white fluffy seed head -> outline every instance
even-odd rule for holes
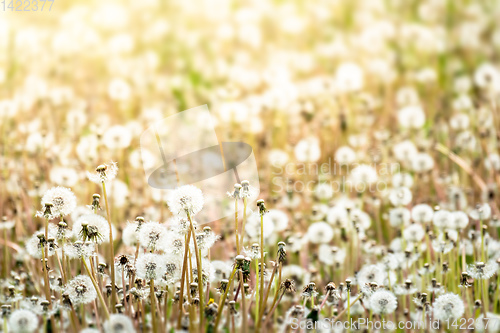
[[[403,237],[408,241],[412,243],[417,243],[421,241],[425,235],[425,231],[421,224],[415,223],[404,229],[403,233]]]
[[[167,229],[161,224],[157,222],[147,222],[142,225],[139,231],[138,237],[140,245],[144,248],[149,251],[155,251],[161,247],[166,245],[166,241]]]
[[[461,211],[456,211],[451,213],[451,220],[452,218],[454,228],[458,230],[462,230],[466,228],[469,222],[469,218],[466,213],[465,213]]]
[[[410,212],[407,208],[403,207],[396,207],[398,208],[394,208],[389,211],[389,221],[392,227],[401,227],[402,225],[406,225],[409,223],[411,216]]]
[[[433,308],[436,319],[443,321],[460,318],[463,314],[465,310],[464,304],[462,299],[460,296],[453,293],[447,293],[440,296],[435,300]]]
[[[180,187],[179,187],[172,192],[167,201],[169,208],[174,215],[178,215],[186,217],[188,215],[193,216],[203,209],[204,199],[202,191],[198,188],[192,185],[185,185]]]
[[[412,218],[414,222],[419,223],[426,223],[431,222],[434,214],[434,211],[431,206],[430,206],[426,204],[418,204],[413,207],[411,213]]]
[[[111,314],[109,320],[106,321],[103,326],[105,333],[135,333],[136,331],[133,324],[131,320],[128,316],[121,314]]]
[[[379,289],[372,294],[369,300],[369,306],[373,313],[378,314],[388,314],[393,313],[396,309],[398,304],[396,296],[392,292],[383,289]]]
[[[398,120],[400,125],[404,128],[421,128],[425,123],[426,118],[423,110],[421,106],[415,105],[411,105],[404,107],[398,111]]]
[[[433,225],[438,228],[441,229],[449,228],[453,227],[453,223],[452,216],[450,212],[446,210],[440,210],[436,212],[435,211],[433,218]]]
[[[138,277],[148,281],[153,280],[160,279],[165,271],[163,256],[156,254],[152,253],[148,253],[138,257],[136,263],[137,275]]]
[[[116,178],[118,171],[117,163],[112,161],[111,162],[107,164],[103,164],[97,167],[95,172],[93,173],[87,172],[87,176],[89,180],[99,185],[104,182],[108,182]]]
[[[31,257],[38,258],[42,258],[42,249],[41,240],[39,236],[43,235],[44,238],[45,232],[43,228],[36,232],[27,240],[26,245],[26,250]],[[44,249],[49,257],[54,255],[57,248],[57,241],[52,242],[54,243],[49,243]],[[49,224],[48,231],[48,238],[56,238],[57,228],[53,224]]]
[[[138,227],[138,223],[136,222],[129,222],[125,227],[122,232],[122,239],[125,245],[127,246],[134,247],[137,245],[138,239],[138,235],[139,233],[137,229]]]
[[[317,244],[327,243],[333,238],[334,232],[332,228],[328,223],[324,222],[315,222],[309,226],[307,232],[307,236],[308,240],[312,243]]]
[[[81,216],[77,219],[73,225],[73,233],[74,237],[83,241],[91,241],[98,244],[105,243],[109,242],[109,235],[110,231],[108,222],[105,218],[99,215],[95,214],[86,214]],[[87,239],[83,239],[84,236]],[[84,231],[85,227],[87,229]]]
[[[65,288],[65,293],[67,293],[71,301],[74,305],[83,304],[87,304],[91,302],[96,299],[97,293],[93,285],[91,280],[89,276],[83,275],[79,275],[69,281]]]
[[[71,189],[63,187],[53,187],[45,192],[42,198],[41,202],[42,208],[48,203],[52,203],[51,212],[51,216],[48,218],[56,218],[70,214],[76,207],[76,197],[71,190]],[[39,216],[42,214],[36,214]]]
[[[383,285],[386,277],[386,273],[383,266],[379,265],[364,265],[361,269],[356,276],[358,286],[362,287],[363,286],[368,283],[374,282],[379,285]]]
[[[9,331],[19,333],[29,333],[34,332],[38,329],[39,320],[35,313],[29,310],[25,309],[20,309],[13,311],[8,320]]]
[[[408,188],[404,187],[399,187],[391,190],[389,194],[389,199],[393,206],[405,206],[409,204],[411,202],[412,198],[412,194],[410,190]]]

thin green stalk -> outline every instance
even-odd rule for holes
[[[255,295],[255,308],[256,306],[255,313],[255,325],[257,325],[258,320],[260,313],[259,314],[260,306],[259,308],[260,303],[259,284],[259,277],[258,260],[255,260],[256,280],[256,287],[255,285],[256,290]],[[273,270],[273,274],[274,276],[274,272]]]
[[[244,244],[244,239],[245,231],[246,219],[247,215],[246,213],[247,203],[247,199],[245,196],[243,199],[244,208],[243,211],[243,219],[241,233],[241,237],[239,242],[240,246],[240,251],[237,253],[240,253],[242,249]]]
[[[179,329],[181,329],[181,322],[183,314],[184,292],[184,287],[185,279],[187,274],[186,273],[188,261],[188,255],[189,245],[191,234],[191,232],[188,232],[186,237],[185,240],[185,248],[184,257],[181,274],[180,296],[179,301],[179,314],[178,318],[177,327]]]
[[[260,274],[259,271],[257,273],[259,277],[260,281],[260,292],[259,296],[260,300],[260,304],[261,312],[263,312],[263,305],[264,307],[263,301],[264,281],[264,269],[265,271],[264,264],[264,248],[263,227],[263,214],[260,214],[261,219],[260,226],[260,244],[261,257],[260,263],[261,261],[260,270]]]
[[[109,311],[103,296],[100,289],[99,290],[98,284],[93,276],[87,263],[86,262],[85,258],[82,258],[82,262],[87,272],[88,276],[89,276],[96,291],[101,304],[104,310],[106,317],[108,320],[110,316]]]
[[[151,311],[152,325],[153,331],[154,333],[158,332],[157,328],[156,313],[156,297],[154,289],[154,279],[151,279],[150,282],[150,291]]]
[[[195,253],[197,264],[198,285],[199,293],[199,304],[200,320],[199,329],[200,333],[204,332],[203,331],[204,311],[204,306],[203,295],[204,291],[203,289],[202,270],[201,253],[198,247],[197,243],[196,236],[191,216],[188,212],[187,216],[190,223],[190,228],[192,235],[194,246]]]
[[[112,288],[111,301],[116,303],[117,301],[116,287],[115,278],[114,255],[114,247],[112,229],[112,225],[110,213],[110,209],[107,195],[106,190],[105,182],[102,182],[103,193],[105,201],[107,217],[109,226],[109,231],[110,253],[110,259],[109,257],[110,262],[111,288]],[[115,310],[115,307],[113,303],[111,303],[111,310],[114,314]],[[108,316],[109,318],[109,313]]]
[[[236,267],[235,267],[232,272],[229,279],[226,289],[222,297],[219,302],[218,312],[217,314],[216,321],[215,323],[213,332],[217,332],[217,330],[220,320],[224,304],[227,297],[228,292],[233,281],[236,271]]]
[[[243,323],[242,321],[243,326],[242,329],[243,333],[246,333],[247,329],[247,317],[248,315],[246,309],[246,297],[244,287],[244,283],[242,270],[239,270],[240,288],[241,292],[242,306],[242,312],[241,310],[242,315]]]
[[[235,199],[235,229],[236,247],[238,256],[240,253],[239,236],[239,232],[238,213],[238,199]]]
[[[3,245],[4,251],[3,267],[4,269],[4,278],[7,279],[9,272],[9,259],[8,254],[9,254],[7,242],[8,237],[7,236],[7,231],[6,227],[3,231],[4,241],[4,247]]]

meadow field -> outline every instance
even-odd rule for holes
[[[87,0],[7,0],[0,2],[0,326],[3,333],[61,332],[208,332],[500,332],[500,2],[493,0],[245,0]]]

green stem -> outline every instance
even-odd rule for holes
[[[152,328],[154,333],[158,332],[157,328],[156,315],[156,298],[154,288],[154,279],[151,279],[150,282],[150,294],[151,308]]]
[[[224,304],[227,297],[228,292],[233,281],[236,271],[236,267],[235,267],[232,272],[229,279],[226,289],[222,297],[219,302],[219,304],[217,316],[213,332],[217,332],[217,330],[220,320]]]
[[[240,253],[239,237],[239,233],[238,214],[238,199],[235,199],[235,229],[236,247],[238,256]]]
[[[112,293],[111,297],[111,301],[116,303],[117,301],[116,287],[115,278],[114,255],[114,247],[112,229],[112,225],[110,213],[110,209],[107,195],[106,190],[105,182],[102,182],[103,193],[105,200],[106,210],[109,227],[110,257],[110,269]],[[111,310],[114,314],[115,307],[111,305]],[[109,313],[108,316],[109,318]]]
[[[184,292],[184,285],[185,281],[188,262],[188,255],[189,245],[191,234],[191,232],[188,232],[185,241],[185,250],[183,264],[181,274],[180,296],[179,301],[179,314],[178,318],[177,327],[179,329],[181,329],[181,322],[183,314]]]
[[[199,329],[200,333],[204,332],[203,331],[204,311],[203,293],[204,294],[202,275],[202,270],[201,253],[198,247],[194,228],[191,216],[190,214],[186,214],[190,223],[190,227],[192,235],[194,246],[195,253],[197,264],[198,285],[199,293],[199,304],[200,320]]]
[[[93,276],[86,262],[85,258],[82,258],[82,262],[87,272],[88,276],[89,276],[96,291],[101,304],[102,305],[107,319],[109,320],[110,315],[109,312],[108,308],[105,301],[100,289],[99,289],[98,285]]]

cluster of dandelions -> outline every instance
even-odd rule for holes
[[[164,6],[156,1],[135,2],[129,6],[100,2],[54,7],[66,29],[34,16],[26,26],[23,16],[0,17],[0,49],[5,56],[0,62],[0,87],[9,89],[0,95],[2,190],[0,194],[2,261],[2,331],[112,331],[225,329],[231,331],[289,329],[289,319],[296,318],[308,323],[327,318],[360,318],[452,321],[472,318],[478,331],[496,332],[500,306],[498,188],[500,184],[499,119],[500,74],[497,53],[500,40],[497,24],[498,3],[491,1],[454,4],[431,0],[413,2],[372,0],[356,2],[327,1],[250,3],[237,7],[229,1],[218,1],[214,9],[198,2],[175,2]],[[237,140],[251,140],[263,149],[256,150],[265,202],[246,207],[252,192],[247,181],[235,185],[227,198],[244,212],[203,230],[194,220],[204,204],[202,193],[190,186],[181,188],[168,198],[160,191],[146,191],[142,182],[143,166],[155,165],[156,153],[136,148],[140,129],[174,111],[205,103],[209,98],[219,126]],[[115,162],[100,165],[86,176],[93,184],[83,184],[86,169],[111,156],[121,164],[120,176]]]

